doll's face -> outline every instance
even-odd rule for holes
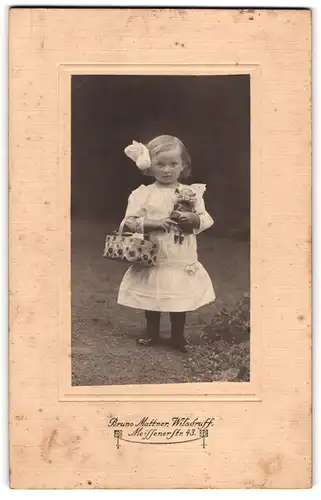
[[[181,199],[187,201],[192,201],[195,199],[196,195],[193,190],[187,187],[182,188],[177,190],[178,199]]]
[[[167,151],[161,152],[156,155],[152,156],[151,161],[151,174],[155,177],[157,181],[163,184],[169,184],[173,183],[177,181],[183,169],[183,165],[180,148],[179,146],[175,146]]]

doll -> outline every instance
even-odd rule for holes
[[[184,240],[184,233],[183,228],[179,226],[180,214],[182,212],[195,212],[196,197],[196,193],[192,189],[188,187],[178,187],[175,191],[176,200],[174,205],[174,209],[170,215],[170,218],[179,223],[173,227],[174,233],[174,242],[182,244]]]

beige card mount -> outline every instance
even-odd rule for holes
[[[311,11],[305,10],[146,9],[68,9],[12,8],[9,13],[9,38],[10,274],[10,483],[13,488],[307,488],[311,486],[311,93]],[[74,347],[72,294],[82,293],[81,308],[86,308],[87,290],[79,291],[73,277],[73,235],[78,229],[72,222],[72,182],[76,182],[72,167],[74,123],[73,77],[80,77],[80,86],[89,78],[126,77],[218,77],[230,77],[245,75],[249,81],[250,257],[248,261],[250,305],[249,380],[236,380],[228,367],[222,380],[168,380],[157,383],[105,382],[91,358],[89,343]],[[92,254],[86,253],[94,224],[89,224],[80,234],[84,255],[79,273],[89,271],[83,279],[91,283]],[[112,370],[120,356],[116,331],[111,358],[105,358]],[[87,368],[87,380],[73,376],[80,359]],[[93,149],[105,142],[95,134],[90,135]],[[240,270],[240,262],[235,260],[228,283]],[[167,372],[173,369],[163,359],[160,371]],[[88,122],[83,122],[84,137],[91,133]],[[100,184],[85,180],[87,191]],[[124,321],[119,308],[113,323]],[[80,207],[87,203],[86,193],[82,191]],[[205,322],[211,308],[199,318]],[[85,161],[93,162],[94,152]],[[222,292],[229,296],[228,284]],[[125,362],[122,371],[131,370]],[[229,204],[237,202],[232,195]]]

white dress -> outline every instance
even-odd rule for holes
[[[213,223],[213,219],[206,211],[203,198],[199,196],[195,205],[195,209],[200,218],[200,227],[191,234],[186,234],[182,244],[174,243],[174,232],[154,231],[150,233],[150,240],[159,242],[159,249],[157,257],[157,265],[152,267],[145,267],[132,265],[125,274],[121,283],[118,296],[118,303],[130,307],[153,311],[175,312],[192,311],[215,300],[215,293],[210,277],[202,265],[198,260],[196,234],[210,227]],[[175,188],[153,184],[148,186],[142,185],[132,192],[129,198],[125,217],[145,217],[149,219],[162,219],[168,217],[173,209]]]

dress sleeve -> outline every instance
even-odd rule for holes
[[[206,210],[204,201],[202,197],[197,200],[195,207],[195,212],[199,217],[200,219],[200,223],[199,227],[194,229],[194,234],[197,234],[196,235],[209,228],[214,224],[214,220]]]
[[[147,187],[145,185],[141,185],[129,195],[127,208],[125,214],[126,225],[131,231],[138,232],[143,232],[143,219],[145,215],[144,203],[146,198],[147,191]]]
[[[141,217],[145,215],[145,211],[143,207],[146,197],[146,192],[147,188],[145,185],[141,185],[130,194],[128,199],[128,203],[125,215],[125,218],[130,217]]]

